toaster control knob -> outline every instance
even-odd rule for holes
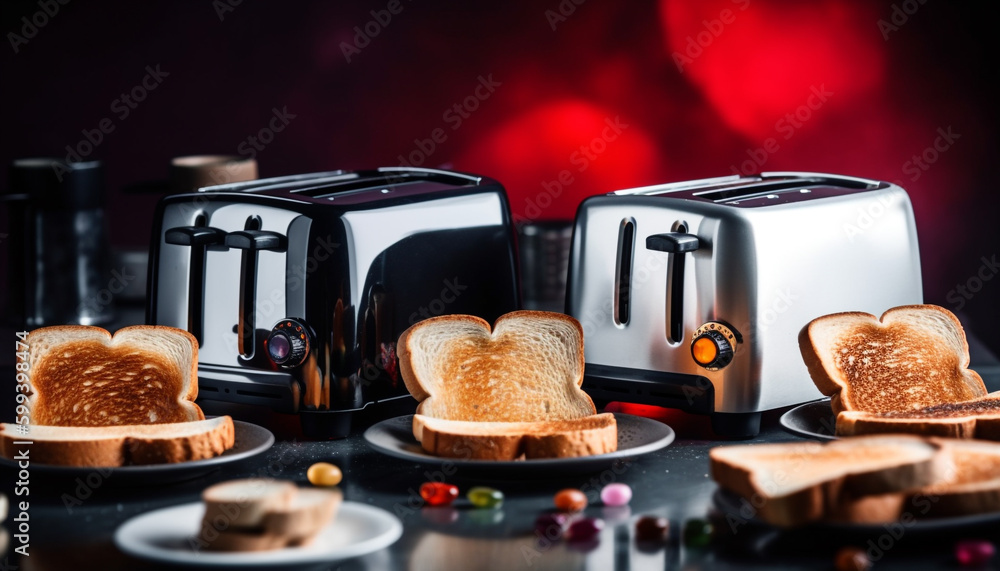
[[[310,335],[306,325],[294,319],[286,319],[275,325],[268,336],[265,343],[268,356],[276,364],[285,368],[291,368],[299,366],[305,361],[310,349]]]
[[[705,324],[697,330],[691,346],[691,353],[696,363],[708,370],[718,370],[726,366],[732,361],[739,338],[738,334],[723,324],[715,322]]]

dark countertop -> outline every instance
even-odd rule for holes
[[[360,558],[313,567],[317,569],[579,569],[583,570],[741,568],[775,569],[832,568],[833,555],[842,545],[855,544],[882,556],[875,569],[958,568],[952,554],[956,539],[986,537],[1000,545],[1000,528],[995,522],[977,527],[930,531],[889,526],[861,534],[831,528],[787,533],[733,519],[715,521],[717,532],[712,547],[699,549],[681,546],[678,533],[689,518],[707,518],[712,510],[716,486],[708,474],[708,449],[724,443],[713,439],[707,418],[662,409],[642,408],[643,412],[673,427],[678,437],[668,448],[587,473],[555,474],[491,474],[445,465],[418,465],[380,454],[368,446],[360,433],[335,441],[318,442],[301,440],[296,417],[253,411],[244,419],[268,426],[277,437],[277,444],[261,455],[188,481],[154,483],[122,481],[92,475],[79,479],[51,480],[32,475],[29,496],[14,499],[30,501],[30,557],[17,560],[8,551],[4,569],[38,570],[87,569],[117,570],[160,567],[124,555],[113,544],[114,529],[131,517],[162,507],[197,501],[201,490],[214,482],[260,474],[290,479],[306,486],[306,469],[316,461],[331,461],[344,471],[343,491],[346,500],[374,505],[398,515],[404,526],[403,536],[388,549]],[[585,514],[607,520],[597,545],[579,546],[541,541],[534,535],[533,522],[540,513],[551,509],[554,492],[570,486],[586,491],[592,502]],[[643,514],[663,516],[671,521],[672,539],[664,548],[649,552],[638,549],[634,539],[634,523]],[[452,509],[424,508],[416,491],[424,481],[440,478],[443,472],[463,493]],[[629,484],[635,492],[628,511],[606,511],[596,499],[600,487],[613,481]],[[507,498],[500,510],[473,509],[463,495],[472,485],[488,485],[503,491]],[[765,414],[760,435],[746,444],[802,440],[778,426],[779,410]],[[980,363],[989,389],[1000,388],[995,358],[974,348],[973,364]],[[4,490],[10,499],[17,474],[12,469],[3,468]],[[10,515],[3,527],[15,529]],[[626,405],[623,412],[639,411]]]

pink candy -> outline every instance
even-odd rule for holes
[[[622,506],[628,504],[632,497],[632,490],[628,485],[621,483],[613,483],[605,486],[602,490],[600,496],[602,501],[605,506]]]

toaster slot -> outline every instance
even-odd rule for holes
[[[619,232],[616,267],[616,280],[614,292],[614,318],[617,325],[624,325],[629,322],[631,293],[630,288],[632,274],[635,224],[633,219],[624,219],[621,224]]]
[[[280,251],[285,248],[286,241],[284,235],[274,232],[259,230],[259,218],[251,217],[246,224],[247,230],[230,232],[225,239],[225,243],[228,247],[242,250],[239,299],[238,350],[245,359],[253,358],[255,345],[255,311],[258,252],[262,250]]]
[[[667,332],[669,341],[673,343],[680,343],[683,338],[683,308],[686,253],[696,251],[700,246],[700,242],[697,236],[683,232],[687,228],[682,225],[678,227],[679,232],[674,232],[649,236],[646,240],[646,247],[650,250],[666,252],[670,254],[669,258],[667,284],[669,295],[667,323]]]
[[[199,215],[194,226],[180,227],[171,228],[165,231],[164,239],[167,244],[190,246],[189,263],[187,330],[201,343],[203,339],[204,283],[205,254],[208,247],[223,244],[226,234],[224,230],[205,226],[204,215]]]

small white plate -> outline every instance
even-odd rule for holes
[[[195,502],[161,509],[137,516],[123,523],[114,534],[114,542],[123,552],[138,558],[165,563],[226,567],[284,566],[314,564],[352,558],[378,551],[394,543],[402,535],[402,525],[396,517],[383,509],[355,502],[342,502],[334,520],[307,546],[255,552],[213,552],[198,549],[196,537],[204,514],[204,503]]]

